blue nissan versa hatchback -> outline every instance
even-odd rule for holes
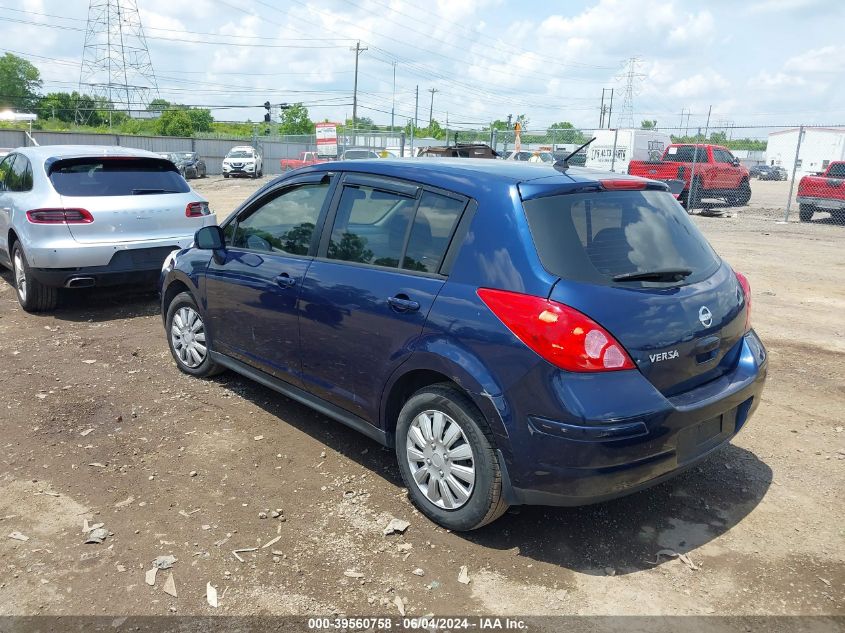
[[[694,464],[734,437],[758,406],[767,370],[766,351],[750,325],[750,288],[746,279],[718,257],[663,183],[580,169],[568,170],[510,161],[432,159],[423,161],[382,160],[327,163],[299,169],[261,188],[220,226],[202,227],[192,248],[171,254],[162,271],[162,306],[168,344],[180,370],[204,377],[229,368],[358,430],[394,450],[412,501],[430,518],[449,529],[467,530],[483,526],[515,504],[577,505],[601,501],[653,485]]]

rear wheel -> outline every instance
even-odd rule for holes
[[[807,222],[811,221],[815,210],[813,206],[808,204],[800,204],[799,209],[799,218],[801,222]]]
[[[179,369],[188,374],[198,377],[207,377],[220,373],[225,370],[211,360],[209,348],[207,344],[205,324],[193,296],[186,291],[175,296],[167,308],[166,319],[166,329],[169,348]]]
[[[679,198],[685,208],[690,213],[695,209],[701,207],[702,191],[701,181],[697,178],[695,178],[688,189],[681,194]]]
[[[491,432],[483,416],[465,394],[447,383],[422,388],[406,402],[399,415],[396,430],[396,453],[401,473],[412,501],[430,519],[449,529],[463,531],[475,529],[493,521],[504,513],[508,507],[502,496],[502,476]]]
[[[16,293],[20,305],[26,312],[40,312],[52,310],[56,307],[58,299],[58,288],[46,286],[33,277],[20,241],[16,242],[13,248],[12,262]]]

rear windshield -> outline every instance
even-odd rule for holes
[[[831,164],[827,173],[827,176],[835,178],[845,178],[845,162],[841,163],[835,163]]]
[[[94,196],[98,197],[176,193],[184,193],[190,191],[190,187],[170,162],[158,159],[136,158],[78,158],[58,161],[49,166],[50,179],[56,191],[62,195],[80,197]]]
[[[696,148],[691,145],[686,145],[682,146],[669,146],[664,160],[675,162],[707,162],[706,148],[700,147]]]
[[[719,265],[719,259],[683,209],[669,193],[660,191],[608,191],[610,192],[557,195],[525,201],[524,206],[533,239],[544,267],[551,273],[567,279],[592,283],[613,283],[613,277],[628,273],[689,269],[693,272],[682,283],[692,283],[710,276]]]

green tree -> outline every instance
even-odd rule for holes
[[[157,98],[152,100],[149,104],[146,109],[151,112],[158,111],[163,111],[169,109],[171,105],[167,100],[161,98]]]
[[[188,108],[186,111],[191,120],[194,132],[212,132],[214,119],[210,111],[211,110],[199,108]]]
[[[67,122],[72,122],[75,120],[76,106],[76,99],[78,99],[78,93],[56,92],[46,94],[41,98],[37,107],[39,115],[41,119],[52,119]]]
[[[657,120],[642,120],[641,123],[641,129],[647,130],[650,129],[655,129],[657,126]]]
[[[192,136],[194,132],[193,124],[191,118],[186,110],[179,109],[164,111],[156,121],[155,130],[157,134],[164,136],[185,137]]]
[[[27,111],[35,109],[38,104],[38,92],[42,84],[38,69],[28,61],[11,53],[7,53],[0,58],[0,108],[8,108]]]
[[[281,119],[279,127],[279,133],[287,135],[301,135],[314,133],[315,129],[315,123],[309,119],[308,109],[300,103],[291,105],[288,109],[281,111]]]
[[[557,143],[582,143],[588,140],[584,135],[581,130],[577,129],[573,124],[567,121],[553,123],[548,130],[556,130],[551,135],[551,139]]]

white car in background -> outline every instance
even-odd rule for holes
[[[222,163],[222,169],[223,177],[227,178],[231,176],[247,176],[253,178],[263,177],[263,162],[262,157],[258,151],[251,146],[236,146],[229,150]]]
[[[207,201],[193,191],[173,163],[151,152],[120,147],[86,146],[42,146],[17,148],[0,161],[0,263],[12,269],[18,301],[24,310],[31,312],[51,310],[57,303],[58,289],[156,281],[164,261],[173,250],[190,247],[197,229],[217,223]]]

